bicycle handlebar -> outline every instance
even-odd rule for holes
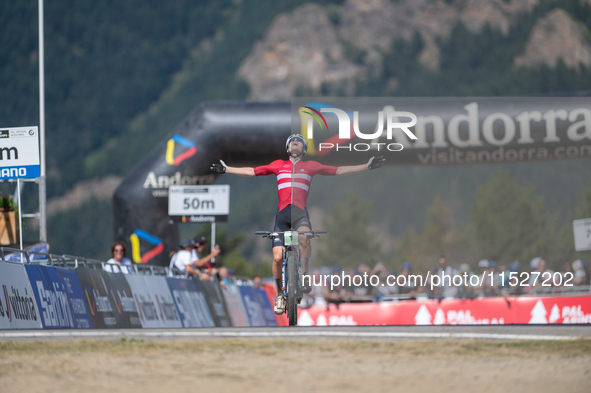
[[[316,231],[292,231],[295,232],[305,235],[310,238],[314,237],[318,237],[319,234],[325,234],[328,232],[325,230],[318,230]],[[272,238],[277,237],[283,234],[284,232],[259,231],[255,231],[256,236],[257,235],[262,235],[263,237],[267,237]]]

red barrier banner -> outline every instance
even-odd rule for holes
[[[508,324],[591,324],[591,296],[581,296],[579,297],[521,297],[439,300],[372,303],[332,304],[325,306],[315,306],[299,309],[298,325],[303,326],[364,325],[485,325]]]

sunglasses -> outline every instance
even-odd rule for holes
[[[125,251],[122,249],[115,249],[114,252],[117,253],[122,253]]]

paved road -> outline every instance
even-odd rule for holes
[[[255,338],[321,338],[360,339],[476,339],[499,340],[567,340],[581,338],[591,339],[591,325],[536,325],[505,325],[503,326],[368,326],[336,327],[271,327],[178,329],[111,329],[71,330],[22,330],[16,331],[0,330],[0,341],[21,340],[92,339],[109,339],[132,338],[147,340],[193,339],[206,339],[230,337]]]

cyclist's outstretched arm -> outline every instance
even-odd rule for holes
[[[229,165],[226,169],[226,173],[238,175],[242,176],[253,177],[255,176],[254,168],[250,167],[239,167],[241,168],[235,167],[229,167]]]
[[[356,165],[348,166],[341,166],[337,168],[335,175],[339,176],[344,175],[352,174],[365,171],[379,168],[384,165],[385,159],[381,156],[373,156],[368,162],[367,164]]]
[[[222,160],[218,160],[221,162],[212,164],[210,168],[212,172],[220,174],[226,173],[250,177],[254,177],[255,173],[254,168],[250,167],[239,167],[241,168],[227,166]]]

